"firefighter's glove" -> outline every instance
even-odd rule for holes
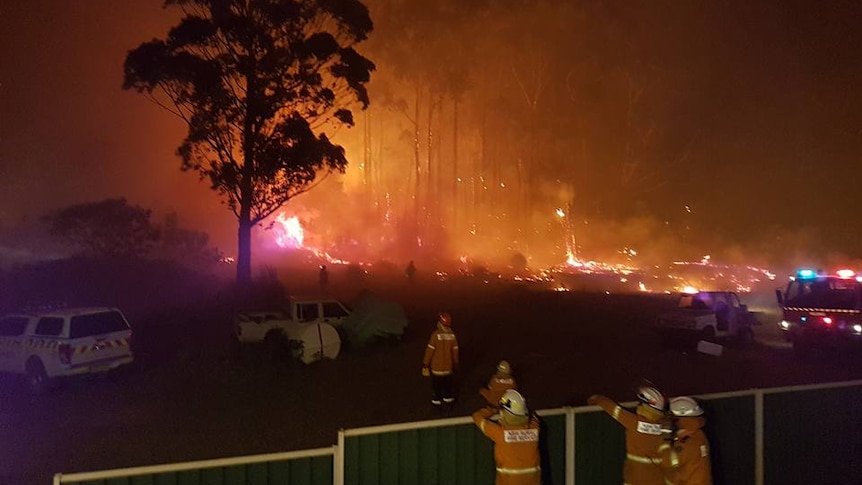
[[[428,367],[423,367],[421,373],[423,377],[429,377],[430,375],[430,371]]]

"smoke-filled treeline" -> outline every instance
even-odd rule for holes
[[[371,84],[372,106],[344,141],[351,151],[350,189],[360,188],[371,213],[351,212],[352,220],[365,228],[388,225],[397,229],[401,247],[418,245],[494,256],[519,251],[556,260],[588,243],[589,224],[648,215],[666,220],[682,210],[684,193],[670,198],[665,189],[688,178],[683,166],[690,159],[699,127],[680,120],[693,115],[692,84],[683,73],[652,59],[657,47],[637,38],[638,12],[560,1],[467,2],[452,0],[368,1],[375,24],[374,36],[365,47],[378,67]],[[576,242],[567,247],[568,232]]]
[[[740,87],[741,69],[759,62],[745,57],[746,32],[763,27],[748,19],[738,38],[721,38],[725,27],[737,23],[733,15],[749,13],[762,20],[781,14],[772,7],[723,14],[720,6],[560,0],[368,0],[376,30],[363,48],[378,66],[371,83],[371,107],[341,139],[350,152],[351,166],[343,190],[363,198],[348,210],[335,199],[311,195],[308,200],[331,220],[340,213],[353,236],[414,255],[418,246],[447,255],[474,254],[488,258],[522,252],[541,265],[561,261],[574,252],[576,257],[630,260],[633,253],[641,256],[640,264],[712,255],[735,256],[757,263],[794,258],[799,250],[829,246],[805,236],[811,232],[793,213],[788,214],[765,184],[785,175],[758,165],[772,141],[742,146],[734,136],[759,108],[744,101],[769,83],[754,78],[740,99],[725,96]],[[763,219],[764,207],[777,207],[770,218]],[[798,146],[790,142],[771,156]],[[752,44],[751,51],[767,49]]]

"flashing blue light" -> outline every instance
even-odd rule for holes
[[[797,277],[800,279],[808,279],[813,278],[816,276],[816,272],[814,270],[808,269],[799,269],[797,272]]]

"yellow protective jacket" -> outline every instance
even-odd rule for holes
[[[669,428],[669,422],[659,421],[651,421],[628,410],[605,396],[598,396],[594,402],[621,424],[625,428],[626,446],[626,458],[623,468],[623,480],[625,485],[668,485],[665,479],[662,445],[667,443],[667,435],[663,430]]]
[[[672,447],[668,447],[664,461],[667,477],[672,485],[712,485],[711,461],[709,444],[706,436],[702,429],[704,422],[703,418],[697,417],[682,417],[677,420],[677,434],[678,438]]]
[[[498,406],[499,401],[507,389],[517,389],[517,384],[514,378],[509,375],[494,374],[489,380],[486,388],[480,389],[480,393],[485,399],[490,406]]]
[[[527,424],[522,426],[507,426],[501,423],[490,419],[497,412],[492,408],[483,408],[473,413],[472,418],[482,433],[494,442],[494,452],[496,471],[495,485],[541,485],[541,476],[539,442],[539,432],[540,424],[536,417],[532,416]]]
[[[459,358],[459,349],[457,339],[454,333],[449,327],[442,326],[438,326],[438,329],[433,332],[426,348],[423,360],[423,367],[429,368],[432,374],[440,376],[448,375],[453,373],[458,364]]]

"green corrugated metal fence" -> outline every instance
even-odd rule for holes
[[[107,471],[54,476],[54,484],[75,483],[90,485],[184,484],[205,485],[490,485],[494,484],[493,444],[478,431],[469,417],[454,418],[339,431],[337,445],[316,450]],[[699,396],[706,415],[715,485],[862,484],[862,381],[745,391]],[[597,485],[620,484],[625,442],[623,429],[598,407],[585,407],[540,411],[543,485]]]
[[[862,385],[847,387],[835,387],[823,389],[777,391],[764,393],[764,475],[766,484],[862,484]]]

